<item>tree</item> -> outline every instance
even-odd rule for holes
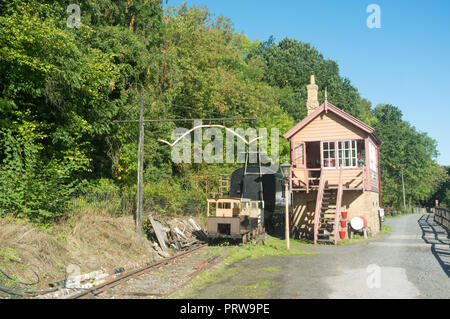
[[[380,138],[384,143],[381,149],[381,175],[383,194],[383,202],[388,206],[392,206],[398,208],[402,207],[401,165],[405,165],[404,176],[406,192],[406,198],[411,200],[413,204],[421,202],[429,199],[442,182],[444,175],[442,169],[436,164],[435,159],[437,155],[436,142],[424,133],[417,132],[415,128],[408,123],[402,120],[402,113],[397,107],[390,105],[379,105],[373,110],[373,114],[376,118],[376,122],[374,126]]]
[[[294,39],[285,38],[276,44],[272,36],[268,41],[262,43],[251,51],[247,58],[249,60],[256,58],[261,58],[265,64],[265,69],[264,80],[269,84],[283,89],[280,93],[280,103],[286,112],[293,117],[296,121],[300,121],[306,114],[307,86],[309,83],[311,73],[316,76],[316,82],[319,87],[319,100],[323,100],[323,92],[327,87],[329,101],[347,112],[357,117],[360,115],[360,97],[357,91],[351,84],[347,78],[341,78],[339,74],[339,69],[337,63],[332,60],[326,60],[320,52],[308,43],[304,43]],[[289,98],[287,98],[287,94],[290,90]]]

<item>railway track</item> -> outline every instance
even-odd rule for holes
[[[171,257],[166,258],[158,262],[148,265],[136,270],[123,274],[116,278],[112,279],[93,288],[87,289],[80,292],[75,292],[67,296],[63,299],[88,299],[96,296],[104,292],[129,280],[129,279],[138,277],[151,270],[156,268],[170,263],[174,261],[183,256],[185,256],[208,245],[206,244],[200,244],[187,250],[177,254]],[[194,273],[195,275],[199,273],[204,267]]]

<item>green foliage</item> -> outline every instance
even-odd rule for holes
[[[384,205],[399,209],[403,207],[402,183],[401,178],[401,168],[404,164],[404,170],[405,196],[409,204],[409,198],[415,204],[428,200],[445,179],[445,172],[441,167],[436,164],[435,159],[437,155],[436,146],[436,142],[424,133],[419,132],[408,123],[402,120],[402,114],[400,110],[394,106],[390,105],[379,105],[372,111],[376,119],[374,126],[380,138],[384,143],[381,149],[381,161],[382,193]]]
[[[361,98],[349,80],[340,76],[337,62],[327,59],[310,44],[286,38],[277,43],[271,37],[267,42],[252,41],[244,35],[236,33],[229,18],[214,15],[205,8],[182,6],[168,9],[164,14],[161,0],[114,1],[110,0],[78,0],[82,14],[81,27],[72,29],[66,26],[68,1],[11,0],[0,4],[0,132],[1,139],[0,158],[0,206],[5,214],[29,218],[35,222],[47,223],[64,214],[64,205],[75,190],[100,196],[116,193],[123,198],[111,200],[114,212],[123,199],[132,204],[136,181],[138,128],[136,123],[116,124],[113,120],[136,119],[142,91],[145,118],[257,117],[256,123],[241,122],[225,123],[232,127],[278,128],[280,134],[280,159],[289,153],[289,144],[281,135],[306,116],[306,88],[311,74],[315,74],[320,94],[319,99],[323,101],[323,91],[327,87],[330,102],[375,127],[383,142],[382,161],[383,200],[387,206],[398,206],[401,198],[398,166],[406,163],[405,176],[407,195],[415,203],[425,203],[433,196],[448,204],[449,193],[444,170],[435,163],[436,143],[425,134],[418,132],[401,118],[401,112],[393,106],[379,106],[372,110],[371,102]],[[158,137],[169,140],[177,122],[146,123],[145,129],[144,165],[146,209],[169,214],[175,213],[196,214],[204,211],[206,194],[197,190],[194,181],[196,175],[216,175],[230,172],[239,165],[176,164],[171,161],[171,148],[157,141]]]
[[[439,200],[439,205],[442,206],[450,207],[450,166],[442,167],[442,169],[445,170],[446,174],[444,172],[444,175],[443,180],[441,184],[434,194],[432,195],[428,201],[424,202],[424,204],[432,208],[435,204],[435,200]]]
[[[83,181],[80,186],[77,193],[71,197],[67,204],[67,210],[74,214],[85,213],[93,213],[112,216],[115,217],[134,214],[136,210],[136,192],[135,188],[119,187],[112,179],[100,179],[89,182]]]
[[[392,227],[388,226],[389,225],[382,224],[380,232],[382,234],[391,234],[392,232]]]
[[[52,159],[45,163],[39,155],[42,146],[29,134],[21,139],[16,138],[9,132],[3,136],[2,150],[4,149],[5,158],[0,164],[0,209],[3,214],[21,218],[27,218],[36,222],[46,224],[63,215],[66,203],[71,194],[77,190],[78,186],[77,181],[70,178],[73,172],[82,169],[82,165],[67,155],[62,161]]]
[[[152,211],[168,215],[180,214],[189,215],[200,215],[206,208],[206,195],[201,191],[197,191],[191,180],[178,178],[176,181],[169,177],[167,177],[159,180],[158,182],[148,183],[144,186],[144,206],[148,205],[148,209]]]
[[[356,89],[352,86],[347,78],[342,78],[339,74],[339,69],[337,63],[332,60],[325,60],[322,54],[308,43],[304,43],[294,39],[285,38],[276,44],[272,36],[268,41],[262,43],[251,51],[247,57],[247,60],[251,60],[257,57],[263,60],[265,64],[264,80],[272,86],[278,87],[282,89],[279,93],[280,103],[285,111],[298,122],[306,115],[307,84],[309,84],[311,74],[316,75],[316,82],[319,87],[319,100],[323,100],[323,92],[326,87],[328,90],[328,96],[330,102],[356,117],[360,117],[360,97]],[[289,90],[291,94],[286,94]]]

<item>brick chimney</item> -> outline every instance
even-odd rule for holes
[[[314,111],[318,106],[319,108],[318,95],[318,87],[315,83],[315,76],[311,74],[310,83],[307,87],[307,98],[308,96],[306,107],[307,105],[308,115]]]

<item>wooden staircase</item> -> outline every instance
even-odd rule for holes
[[[339,221],[342,199],[343,190],[342,179],[342,168],[339,175],[339,184],[337,188],[329,188],[326,176],[322,170],[321,174],[316,202],[314,221],[314,245],[318,242],[333,242],[336,246],[338,239]]]

